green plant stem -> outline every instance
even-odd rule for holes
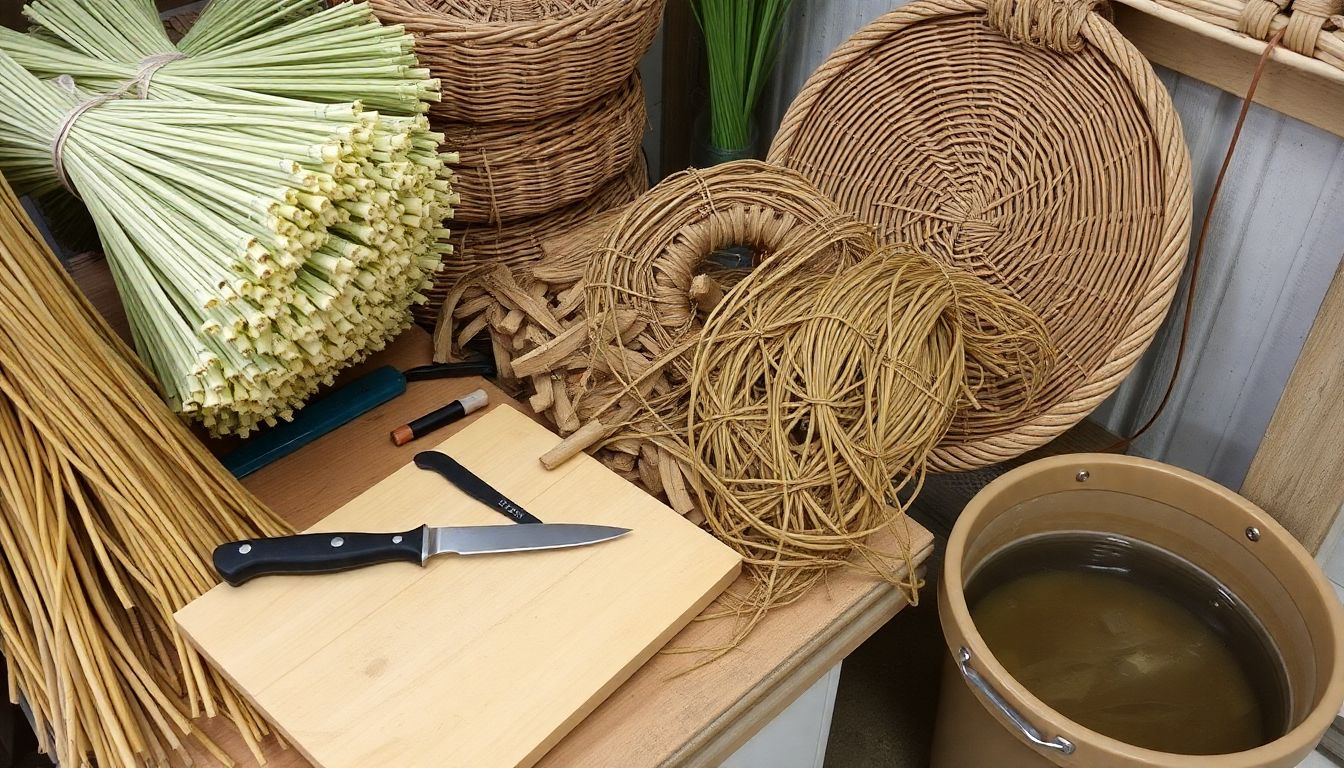
[[[750,147],[752,118],[777,55],[779,33],[792,0],[691,0],[693,13],[704,34],[707,53],[710,91],[711,137],[715,147],[729,151],[741,151]]]

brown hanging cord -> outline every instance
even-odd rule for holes
[[[1227,149],[1212,189],[1207,209],[1201,224],[1196,248],[1192,261],[1191,272],[1186,294],[1182,323],[1175,364],[1162,399],[1157,407],[1142,427],[1129,436],[1119,439],[1104,450],[1108,452],[1127,451],[1133,442],[1149,430],[1156,422],[1168,405],[1180,373],[1190,330],[1194,301],[1197,294],[1197,283],[1213,214],[1217,200],[1260,80],[1273,52],[1279,44],[1284,34],[1282,29],[1270,36],[1258,61],[1249,84]]]

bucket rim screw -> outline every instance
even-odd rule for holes
[[[1090,472],[1086,468],[1077,472],[1075,478],[1077,482],[1087,482],[1090,478]]]
[[[1261,532],[1259,528],[1255,526],[1250,526],[1246,528],[1245,534],[1248,540],[1252,542],[1258,542],[1261,538]]]

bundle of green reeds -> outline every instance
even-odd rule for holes
[[[64,186],[80,197],[92,212],[131,322],[138,352],[156,373],[170,405],[219,433],[248,433],[260,424],[286,418],[337,371],[381,348],[410,322],[408,312],[450,248],[442,222],[452,214],[451,161],[422,113],[438,95],[438,82],[415,63],[412,37],[378,22],[363,3],[324,8],[320,0],[214,0],[176,47],[167,38],[151,0],[39,0],[24,9],[36,27],[33,33],[0,32],[0,75],[9,86],[0,96],[0,167],[20,192],[43,193]]]
[[[691,0],[691,7],[705,38],[709,80],[711,141],[716,148],[728,152],[750,151],[752,142],[752,117],[776,58],[778,39],[791,0]]]

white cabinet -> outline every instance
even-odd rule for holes
[[[824,760],[841,668],[839,663],[765,727],[723,764],[722,768],[822,768]]]

